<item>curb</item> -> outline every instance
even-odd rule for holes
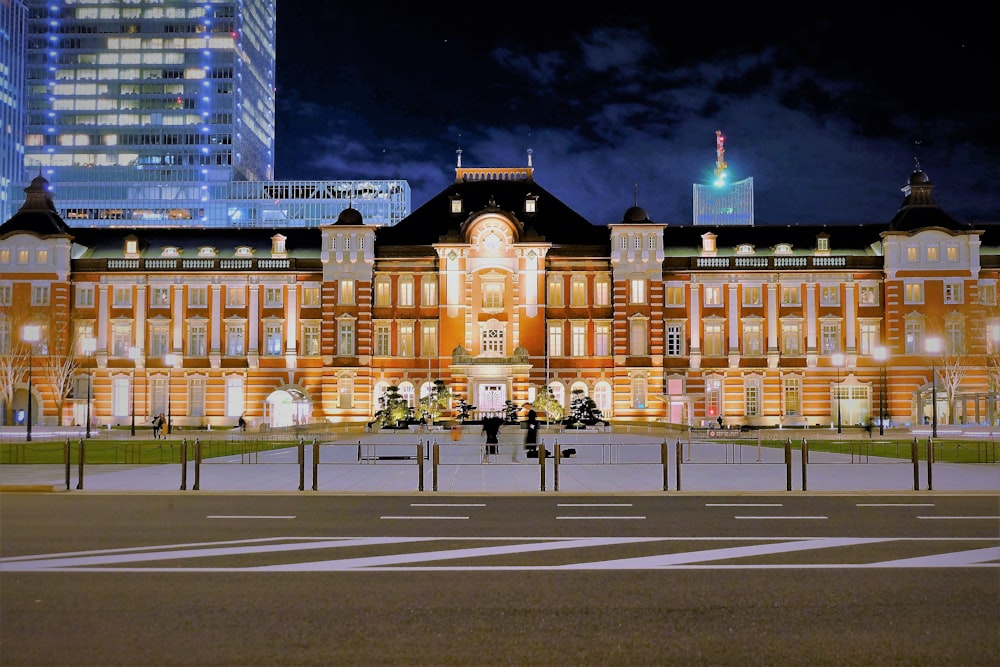
[[[5,485],[0,485],[0,493],[26,493],[49,492],[55,492],[62,488],[55,485],[41,484],[7,484]]]

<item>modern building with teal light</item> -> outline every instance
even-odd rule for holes
[[[724,137],[721,131],[716,131],[717,159],[712,184],[693,184],[693,224],[699,226],[713,226],[754,225],[753,177],[749,177],[735,182],[729,182],[728,166],[725,160]]]

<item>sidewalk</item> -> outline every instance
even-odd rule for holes
[[[252,463],[240,455],[206,460],[197,467],[190,461],[185,472],[179,464],[143,465],[87,465],[81,482],[77,466],[70,466],[68,490],[66,466],[0,464],[0,492],[167,492],[412,493],[421,491],[429,493],[663,493],[688,492],[787,493],[790,478],[792,492],[871,492],[914,492],[914,466],[909,460],[866,458],[864,463],[846,455],[811,452],[809,465],[803,470],[799,451],[793,451],[791,467],[785,464],[783,449],[748,445],[700,444],[684,448],[678,477],[676,442],[687,442],[682,433],[644,433],[634,431],[543,433],[541,441],[551,453],[555,447],[577,450],[571,458],[545,459],[544,470],[537,459],[527,459],[520,444],[523,436],[517,429],[502,433],[500,453],[483,458],[482,436],[467,432],[457,444],[443,434],[352,434],[320,442],[320,462],[314,466],[312,444],[304,446],[304,464],[300,464],[298,447],[259,453]],[[933,492],[973,492],[1000,493],[1000,464],[933,464],[930,483]],[[812,428],[807,434],[811,441],[833,436],[843,439],[870,439],[864,432],[838,434]],[[920,461],[916,471],[919,491],[926,492],[929,486],[927,462]],[[788,429],[782,432],[798,444],[804,431]],[[424,460],[417,464],[416,443],[424,445]],[[227,433],[201,433],[202,438],[225,438]],[[908,433],[892,432],[893,439],[913,439]],[[433,451],[438,444],[436,479]],[[663,460],[663,442],[667,442],[667,459]]]

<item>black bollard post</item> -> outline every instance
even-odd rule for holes
[[[801,460],[802,482],[802,490],[807,491],[807,476],[808,454],[808,442],[806,438],[803,438],[802,443]]]
[[[792,468],[793,470],[792,461],[792,447],[790,438],[786,438],[786,441],[784,451],[786,470],[786,491],[792,491]]]
[[[194,445],[195,449],[195,473],[194,484],[191,490],[200,490],[200,468],[202,456],[202,452],[200,438],[196,438]]]
[[[665,439],[661,444],[661,449],[660,453],[661,457],[662,475],[662,491],[669,491],[669,480],[668,476],[669,462],[669,445]]]
[[[417,444],[417,455],[418,477],[418,491],[422,492],[424,489],[424,445],[422,441]]]
[[[66,488],[68,490],[70,489],[71,459],[71,449],[70,440],[67,438],[65,442],[64,449],[65,482]]]
[[[432,491],[438,491],[438,468],[440,460],[440,446],[436,442],[433,447],[432,474]]]
[[[933,442],[932,438],[927,438],[927,490],[933,490],[933,481],[932,472],[934,459]]]
[[[317,439],[314,438],[312,445],[313,445],[312,476],[312,491],[318,491],[318,470],[320,455],[320,446]]]
[[[676,490],[681,492],[682,484],[681,469],[682,465],[683,453],[682,454],[683,446],[682,444],[678,439],[675,444],[676,474]]]
[[[79,445],[78,475],[78,482],[76,488],[81,491],[84,487],[84,469],[85,453],[86,449],[85,444],[85,440],[81,439]]]
[[[539,443],[538,449],[540,470],[540,491],[546,491],[545,472],[545,465],[546,451],[544,443]]]
[[[181,483],[180,490],[187,490],[187,439],[186,437],[182,439],[180,450],[181,470]]]
[[[913,470],[913,488],[915,491],[919,491],[919,465],[918,442],[917,438],[914,437],[911,444],[911,459]]]
[[[301,437],[297,445],[297,453],[299,468],[299,480],[298,491],[304,491],[305,465],[304,441]]]

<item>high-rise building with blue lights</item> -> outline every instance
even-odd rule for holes
[[[374,224],[393,224],[409,212],[409,187],[405,181],[274,182],[275,74],[275,0],[28,0],[27,73],[28,111],[22,171],[10,194],[15,209],[24,199],[22,188],[39,173],[49,181],[59,213],[75,226],[261,226],[283,221],[290,225],[316,226],[353,204]]]
[[[717,160],[712,184],[693,184],[693,225],[704,226],[754,225],[753,177],[734,182],[728,180],[728,165],[725,160],[724,137],[721,131],[716,131],[717,151]]]
[[[11,186],[20,179],[24,155],[23,135],[26,108],[25,97],[25,46],[27,9],[23,0],[0,0],[0,220],[7,220],[17,208],[11,208],[9,198]]]

